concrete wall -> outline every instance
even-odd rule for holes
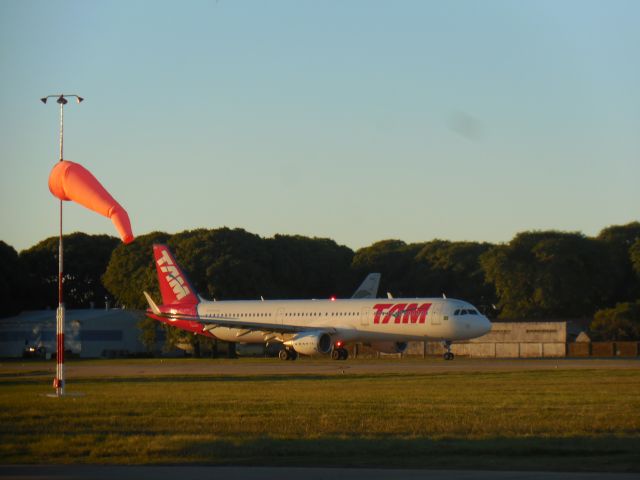
[[[503,343],[566,343],[567,339],[567,322],[494,322],[491,332],[481,337],[469,341],[472,343],[484,343],[488,342]]]
[[[543,357],[566,357],[566,343],[542,343],[543,351]]]
[[[504,343],[496,343],[495,345],[496,357],[501,358],[518,358],[520,355],[520,344],[513,342],[506,342]]]
[[[464,342],[457,342],[452,344],[452,351],[455,355],[482,358],[528,358],[551,357],[561,357],[566,356],[567,322],[495,322],[492,331],[481,337]],[[421,355],[424,350],[427,355],[441,355],[445,352],[441,342],[427,342],[426,347],[423,349],[422,342],[412,342],[407,353]]]

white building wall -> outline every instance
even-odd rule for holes
[[[547,357],[566,357],[567,322],[495,322],[491,332],[481,337],[464,342],[457,342],[452,344],[452,351],[455,355],[479,358],[524,358]],[[411,342],[406,353],[414,355],[441,355],[445,352],[441,342],[428,342],[423,346],[422,342]]]

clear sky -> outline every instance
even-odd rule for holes
[[[604,227],[640,219],[640,1],[377,1],[373,0],[257,1],[41,1],[1,0],[0,5],[0,147],[0,238],[20,251],[57,232],[58,203],[47,189],[48,173],[57,160],[58,105],[43,105],[38,98],[52,93],[78,93],[87,99],[81,104],[70,103],[65,110],[65,158],[87,166],[129,213],[136,235],[156,230],[173,232],[202,227],[240,227],[264,236],[280,233],[328,237],[355,249],[389,237],[412,242],[442,239],[506,242],[521,230],[558,229],[595,234]],[[65,231],[117,234],[109,220],[74,204],[65,204]]]

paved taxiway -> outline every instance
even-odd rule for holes
[[[453,361],[446,361],[438,359],[414,359],[354,360],[340,361],[305,359],[292,362],[285,362],[275,359],[253,359],[219,360],[204,359],[174,360],[156,359],[135,361],[129,360],[102,362],[71,361],[65,365],[67,379],[94,377],[122,377],[178,375],[261,375],[269,376],[280,375],[389,374],[436,374],[450,372],[499,372],[508,371],[610,369],[640,369],[640,358],[600,359],[582,359],[568,358],[546,359],[476,359],[460,358]],[[13,361],[0,364],[0,374],[7,371],[22,372],[27,376],[52,375],[56,365],[52,362],[46,364],[38,363],[38,368],[31,362],[18,363]]]
[[[158,466],[151,467],[99,466],[86,466],[4,466],[0,475],[0,479],[39,480],[49,479],[118,480],[135,480],[146,478],[157,480],[166,480],[178,478],[185,480],[219,479],[224,480],[255,480],[301,478],[308,480],[334,480],[338,478],[358,480],[432,480],[440,479],[457,480],[637,480],[639,475],[632,473],[592,473],[491,471],[368,469],[326,468],[256,467]]]

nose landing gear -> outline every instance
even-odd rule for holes
[[[444,341],[443,342],[443,346],[444,346],[446,350],[443,356],[444,360],[452,360],[454,359],[454,355],[451,351],[451,342],[450,340],[446,340]]]

